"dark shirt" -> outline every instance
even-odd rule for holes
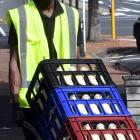
[[[56,0],[54,11],[51,17],[47,17],[47,16],[40,12],[40,14],[44,27],[45,32],[48,42],[50,57],[50,59],[55,59],[57,58],[57,54],[54,46],[53,39],[54,32],[55,22],[55,18],[64,12],[59,2],[57,1]],[[10,29],[8,43],[9,44],[12,46],[17,46],[18,42],[17,39],[17,35],[13,24],[12,22]],[[83,47],[83,37],[82,30],[80,25],[80,21],[79,24],[79,26],[77,40],[77,45],[81,47],[82,45]],[[36,3],[37,8],[39,8],[37,4]]]

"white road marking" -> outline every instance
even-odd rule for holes
[[[125,1],[136,2],[140,2],[140,0],[127,0]]]
[[[136,15],[128,15],[124,16],[116,16],[115,19],[118,20],[123,20],[121,19],[125,20],[129,20],[128,21],[132,20],[133,22],[135,20],[140,16]],[[111,17],[109,16],[101,16],[100,19],[110,19],[111,21]]]
[[[130,4],[132,8],[124,7],[120,7],[115,10],[115,16],[117,17],[121,16],[119,17],[123,16],[121,17],[127,17],[125,16],[129,17],[133,17],[134,15],[135,18],[139,17],[140,11],[137,7],[136,9],[136,6],[140,6],[140,0],[124,0],[126,1],[122,1],[122,3],[129,4]],[[110,15],[111,14],[107,11],[103,11],[105,12],[100,12],[101,15],[106,16]],[[99,0],[99,4],[103,5],[104,4],[102,0]],[[127,14],[130,13],[132,14]],[[107,8],[106,10],[108,10]]]
[[[4,36],[6,36],[6,34],[2,28],[0,26],[0,33]]]
[[[125,3],[133,5],[139,6],[140,4],[136,3],[134,3],[123,1],[123,3]]]
[[[125,12],[129,12],[140,13],[140,11],[139,10],[135,10],[128,8],[122,7],[118,9],[115,10],[118,11]]]
[[[115,16],[126,16],[126,14],[121,12],[115,12]],[[100,13],[101,15],[106,16],[106,15],[110,15],[110,13],[108,12],[104,12]]]
[[[121,12],[115,12],[115,16],[126,16],[126,14]]]

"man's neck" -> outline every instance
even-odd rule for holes
[[[54,1],[52,1],[46,8],[42,9],[43,14],[44,14],[49,17],[51,17],[54,11]]]

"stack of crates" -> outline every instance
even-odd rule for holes
[[[139,140],[140,136],[137,130],[135,122],[132,120],[131,115],[128,111],[118,91],[102,61],[98,59],[86,59],[78,60],[72,59],[70,60],[45,60],[40,63],[36,71],[32,81],[29,88],[26,96],[29,104],[34,113],[35,119],[36,127],[38,131],[44,140]]]

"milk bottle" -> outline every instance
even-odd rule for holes
[[[103,123],[99,123],[98,125],[97,123],[96,129],[105,129],[105,125]],[[113,140],[113,138],[111,134],[104,134],[105,139],[108,140]]]
[[[96,129],[105,129],[105,125],[103,123],[99,123],[96,125]]]
[[[77,82],[81,85],[86,85],[86,83],[84,79],[84,75],[76,75]],[[87,67],[81,67],[80,70],[83,71],[87,71]]]
[[[91,84],[96,85],[98,85],[97,78],[96,80],[96,75],[89,74],[88,77],[89,80]],[[91,70],[87,67],[81,67],[81,71],[88,71]]]
[[[87,94],[83,94],[82,97],[82,99],[86,99],[86,100],[90,99],[90,96]]]
[[[75,85],[74,84],[72,80],[72,75],[65,75],[63,76],[66,83],[67,84],[73,86],[71,85]],[[70,69],[70,71],[76,71],[76,67],[75,66],[71,66]]]
[[[91,134],[92,139],[95,140],[101,140],[98,134]],[[82,127],[86,130],[91,130],[91,128],[89,124],[88,123],[86,124]],[[87,140],[87,137],[85,137],[86,139]]]
[[[101,113],[99,109],[97,104],[93,103],[91,104],[90,102],[90,107],[93,113],[98,114],[100,114]],[[98,94],[97,93],[94,97],[94,99],[102,99],[102,95]]]
[[[87,115],[88,113],[86,109],[85,104],[80,103],[78,104],[77,105],[78,109],[80,113]],[[76,96],[77,95],[72,94],[70,97],[70,99],[75,100],[77,99]],[[71,108],[73,108],[72,105]],[[75,112],[74,109],[73,111]]]
[[[110,123],[108,127],[108,129],[117,129],[117,128],[116,124],[112,123]]]
[[[106,113],[112,114],[113,113],[109,104],[107,103],[102,103],[103,108]],[[101,98],[99,94],[96,98],[99,99]]]
[[[72,75],[65,75],[63,76],[65,81],[67,85],[71,85],[71,86],[75,84],[73,83],[72,79]]]
[[[72,94],[72,96],[71,94],[69,98],[72,100],[76,100],[77,98],[75,94]]]
[[[107,103],[103,103],[102,105],[106,113],[111,114],[113,113],[111,108],[109,104]]]
[[[126,140],[125,136],[123,135],[125,134],[119,133],[118,132],[117,137],[118,139],[121,140]],[[108,128],[111,129],[117,129],[117,128],[116,124],[112,123],[110,124],[109,124]]]

